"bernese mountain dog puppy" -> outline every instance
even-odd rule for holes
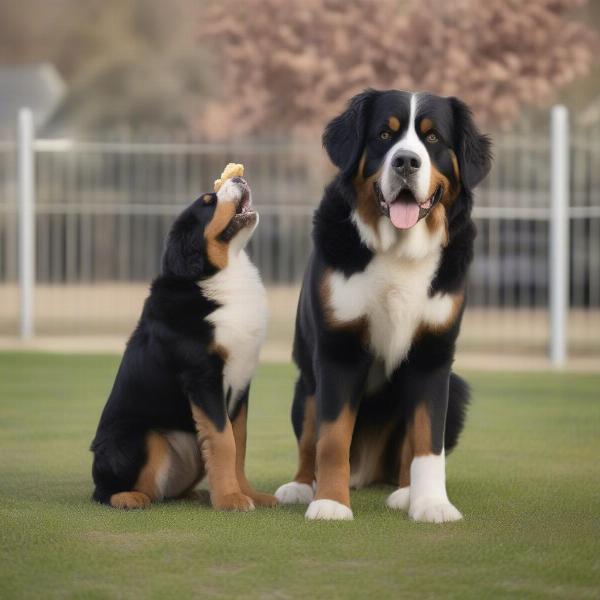
[[[142,508],[163,499],[184,497],[207,474],[212,506],[217,509],[247,511],[258,505],[271,506],[277,502],[273,496],[255,491],[247,481],[244,469],[247,409],[250,382],[258,362],[259,351],[265,335],[267,318],[266,295],[258,272],[243,249],[258,223],[258,215],[252,208],[250,189],[244,179],[238,177],[226,181],[217,193],[205,194],[184,210],[176,220],[169,234],[160,275],[153,282],[139,322],[128,343],[91,447],[93,454],[94,500],[120,508]]]
[[[326,125],[322,144],[339,172],[329,184],[314,217],[314,248],[306,271],[298,305],[293,356],[300,371],[292,407],[292,421],[299,448],[299,465],[294,481],[281,486],[275,494],[281,503],[308,503],[306,519],[353,519],[348,488],[383,482],[399,487],[387,500],[387,506],[407,511],[413,520],[432,522],[456,521],[462,515],[448,500],[445,478],[445,454],[454,447],[463,424],[468,397],[467,385],[451,371],[464,306],[467,271],[472,258],[475,229],[471,216],[473,188],[487,175],[491,164],[490,141],[477,130],[468,107],[460,100],[430,94],[368,90],[352,98],[345,112]]]

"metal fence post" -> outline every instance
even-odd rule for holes
[[[551,206],[550,229],[550,246],[549,250],[550,262],[550,357],[553,368],[564,368],[567,357],[567,323],[569,300],[569,149],[569,131],[568,112],[566,106],[553,106],[551,114]]]
[[[34,336],[34,299],[35,277],[35,199],[34,128],[33,115],[30,109],[22,108],[18,115],[18,189],[19,211],[19,276],[20,298],[20,335],[23,340]]]

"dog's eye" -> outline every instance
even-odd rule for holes
[[[436,133],[434,132],[430,132],[426,137],[427,142],[431,143],[435,143],[439,141],[439,139]]]
[[[380,139],[384,140],[388,140],[391,139],[391,135],[389,131],[383,130],[379,135]]]

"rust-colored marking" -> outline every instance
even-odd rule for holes
[[[110,497],[110,505],[115,508],[126,509],[140,509],[147,508],[151,503],[151,499],[144,493],[133,491],[125,492],[114,494]]]
[[[441,230],[444,232],[443,245],[446,246],[448,242],[448,230],[447,223],[446,206],[449,205],[448,199],[450,195],[451,185],[448,179],[432,163],[431,168],[430,183],[427,197],[431,197],[440,185],[443,187],[443,194],[441,199],[435,207],[430,212],[426,219],[426,224],[429,232],[433,234]]]
[[[223,346],[212,341],[208,348],[209,353],[218,355],[223,361],[223,362],[227,362],[229,355],[229,351]]]
[[[151,430],[146,437],[147,460],[139,474],[134,487],[135,491],[143,493],[153,501],[162,500],[164,492],[159,486],[158,476],[160,471],[169,460],[169,445],[164,436],[159,433]]]
[[[420,129],[421,133],[425,134],[431,130],[432,128],[433,130],[434,125],[432,120],[428,118],[425,118],[421,121],[420,125]]]
[[[305,401],[302,430],[298,444],[299,461],[298,468],[294,481],[312,486],[315,476],[316,446],[317,439],[316,426],[316,404],[315,395],[307,397]]]
[[[335,421],[321,423],[318,436],[316,457],[317,467],[317,487],[315,499],[331,499],[350,507],[349,483],[350,473],[350,446],[355,423],[356,415],[349,405],[345,405]]]
[[[410,429],[405,432],[401,447],[400,460],[399,487],[406,487],[410,485],[410,469],[414,454],[413,452],[411,440]]]
[[[429,455],[433,453],[432,447],[431,424],[431,418],[426,404],[423,402],[416,407],[409,430],[411,438],[411,445],[413,449],[413,456],[417,457]]]
[[[391,130],[395,132],[399,131],[400,127],[400,123],[399,119],[395,116],[390,116],[388,120],[388,125]]]
[[[361,335],[362,340],[366,342],[368,331],[368,322],[366,316],[359,317],[350,321],[343,322],[335,318],[331,304],[331,296],[329,280],[331,271],[326,270],[323,275],[320,285],[320,294],[322,310],[325,323],[331,328],[336,329],[341,329],[350,331],[354,331]]]
[[[219,240],[218,236],[222,233],[236,213],[236,207],[234,202],[218,202],[212,219],[205,229],[204,235],[206,242],[206,251],[209,259],[214,266],[219,269],[226,268],[228,261],[228,243]]]
[[[374,190],[374,184],[381,174],[377,171],[368,177],[364,178],[364,169],[366,161],[366,150],[361,157],[354,183],[356,195],[356,211],[362,222],[371,227],[376,235],[378,235],[378,222],[382,215],[378,206],[378,202]]]
[[[255,490],[248,481],[245,472],[245,460],[247,436],[247,406],[245,403],[240,409],[232,424],[233,436],[235,441],[236,457],[236,474],[242,493],[251,498],[256,506],[267,506],[271,507],[277,504],[276,498],[272,495],[260,492]]]
[[[190,403],[193,418],[196,425],[202,455],[208,476],[208,480],[212,506],[218,510],[248,511],[254,507],[252,500],[246,495],[242,493],[236,474],[236,446],[231,423],[228,418],[223,431],[218,431],[214,424],[201,409],[194,404]]]
[[[414,340],[427,333],[442,333],[450,328],[455,322],[459,315],[465,300],[464,291],[461,291],[451,295],[452,299],[452,307],[449,316],[443,323],[437,324],[433,324],[425,322],[420,323],[415,333]]]
[[[454,175],[455,175],[457,182],[460,182],[460,171],[457,157],[454,151],[450,150],[451,155],[451,159],[453,164]],[[458,189],[456,193],[457,194],[458,193]]]

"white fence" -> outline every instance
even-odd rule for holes
[[[262,220],[249,248],[271,292],[272,337],[288,355],[297,289],[310,247],[312,213],[330,172],[320,147],[306,144],[208,144],[185,141],[162,143],[141,139],[94,142],[67,140],[32,140],[31,152],[27,151],[27,119],[25,115],[20,142],[0,142],[0,336],[125,335],[136,321],[150,279],[157,274],[164,238],[176,213],[210,187],[226,161],[244,162]],[[524,125],[515,131],[494,136],[494,169],[477,194],[475,216],[479,231],[469,287],[469,307],[461,340],[463,348],[481,351],[548,354],[552,330],[557,332],[554,360],[562,362],[560,326],[571,355],[600,354],[600,130],[571,131],[563,180],[553,187],[565,191],[565,213],[569,215],[550,243],[552,217],[551,186],[553,169],[549,129]],[[557,257],[552,264],[564,264],[558,271],[550,266],[551,247]],[[554,297],[565,301],[551,302],[551,281],[556,282]],[[549,309],[552,304],[556,318],[551,329]],[[571,243],[560,244],[568,236]]]

